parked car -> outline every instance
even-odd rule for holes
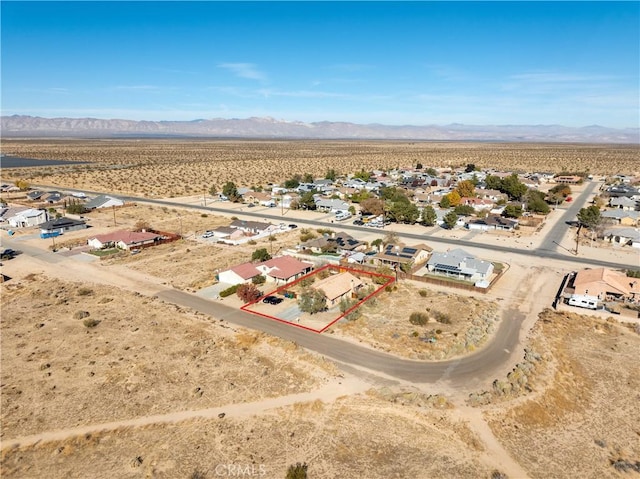
[[[15,250],[6,248],[0,254],[0,259],[6,260],[14,258],[17,254]]]
[[[298,227],[296,224],[290,224],[287,226],[291,229],[294,229]]]
[[[283,299],[276,296],[270,295],[268,296],[267,296],[263,299],[263,303],[275,305],[280,304],[283,300]]]
[[[210,231],[206,231],[202,236],[202,238],[209,238],[214,236],[214,233]]]
[[[253,203],[250,203],[246,206],[249,208],[250,208],[257,206]]]
[[[356,219],[356,220],[353,221],[353,225],[357,225],[360,226],[364,225],[364,222],[361,220]]]

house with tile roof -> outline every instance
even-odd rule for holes
[[[291,282],[308,273],[313,269],[313,264],[300,261],[290,256],[281,256],[259,263],[251,263],[249,262],[234,266],[218,274],[218,278],[220,282],[227,283],[232,285],[250,282],[255,276],[264,275],[267,281],[279,284],[285,284]]]
[[[572,281],[573,291],[572,297],[578,298],[584,296],[596,297],[599,301],[614,300],[624,300],[636,302],[640,302],[640,279],[631,277],[627,277],[625,273],[605,268],[596,268],[594,269],[586,269],[578,271]]]
[[[338,305],[342,299],[350,298],[360,289],[364,286],[364,283],[354,275],[348,272],[345,272],[337,274],[331,275],[315,283],[312,288],[323,292],[326,298],[328,307],[332,307]]]
[[[155,245],[163,239],[162,235],[155,233],[143,231],[136,231],[120,230],[105,234],[93,236],[87,239],[87,244],[93,248],[97,249],[101,249],[110,247],[114,247],[125,250],[135,249]]]

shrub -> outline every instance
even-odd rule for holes
[[[258,243],[254,240],[252,239],[248,241],[247,244],[250,245],[255,245]]]
[[[299,285],[304,288],[308,287],[309,286],[315,282],[315,276],[309,276],[300,280]]]
[[[88,328],[92,328],[97,326],[100,322],[101,321],[93,318],[88,318],[83,321],[84,326]]]
[[[418,325],[422,326],[427,324],[429,320],[429,315],[425,313],[419,312],[413,312],[410,316],[409,320],[411,324]]]
[[[287,471],[286,475],[286,479],[307,479],[307,471],[308,467],[306,463],[302,464],[298,463],[294,465],[290,465]]]
[[[385,291],[388,293],[391,293],[393,290],[393,288],[389,285],[385,287]]]
[[[89,288],[84,287],[80,287],[77,291],[77,294],[80,296],[87,296],[92,294],[93,292],[93,290]]]
[[[422,297],[426,297],[428,295],[428,291],[424,289],[422,289],[419,291],[419,295]]]
[[[254,261],[266,261],[270,259],[271,259],[271,255],[268,252],[266,248],[260,248],[255,250],[252,254],[251,260]]]
[[[239,284],[236,290],[236,293],[241,300],[245,303],[248,303],[257,300],[262,294],[257,288],[255,284]]]
[[[77,311],[73,316],[74,319],[82,319],[86,318],[90,316],[90,313],[87,311]]]
[[[226,297],[230,296],[236,293],[237,290],[239,285],[234,285],[224,290],[219,293],[219,296],[223,298]]]
[[[201,216],[202,218],[206,218],[209,216],[205,213],[202,213]]]
[[[449,316],[450,315],[437,311],[434,312],[434,317],[436,321],[442,324],[451,324],[451,320]]]
[[[266,277],[263,275],[259,275],[252,278],[252,283],[256,285],[260,285],[265,283],[266,281]]]
[[[310,287],[304,289],[300,294],[298,298],[298,305],[300,310],[312,314],[326,310],[327,307],[326,298],[323,292]]]

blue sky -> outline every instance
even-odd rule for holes
[[[86,117],[146,120],[190,120],[202,118],[270,117],[291,121],[341,121],[395,125],[464,124],[558,124],[573,126],[639,127],[640,11],[639,2],[124,2],[1,2],[2,115],[23,114],[50,117]]]

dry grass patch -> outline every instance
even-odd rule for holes
[[[306,352],[304,358],[295,351],[282,348],[258,335],[248,342],[246,331],[237,337],[234,330],[199,314],[191,314],[180,308],[136,294],[97,285],[91,285],[91,294],[81,294],[83,285],[42,277],[29,281],[16,279],[2,285],[2,335],[1,339],[2,379],[2,440],[44,431],[182,410],[206,408],[230,403],[250,401],[310,390],[318,384],[330,368]],[[85,320],[100,321],[91,327],[82,324]]]
[[[326,403],[318,401],[283,408],[245,419],[227,416],[223,419],[189,421],[176,424],[135,429],[126,429],[60,443],[49,443],[3,452],[3,477],[39,476],[70,477],[78,471],[90,470],[95,479],[117,477],[149,477],[162,478],[191,477],[197,471],[207,478],[216,477],[223,464],[254,465],[257,471],[262,466],[267,478],[283,478],[290,463],[305,462],[309,465],[309,477],[325,478],[329,477],[381,479],[415,477],[469,478],[490,477],[491,470],[480,461],[478,448],[473,445],[474,439],[462,424],[453,422],[440,411],[421,411],[412,407],[402,407],[380,399],[360,395]]]
[[[636,360],[640,345],[640,336],[615,322],[575,314],[546,311],[538,322],[535,342],[539,348],[546,348],[549,375],[529,394],[506,409],[488,408],[491,428],[511,454],[529,471],[532,477],[620,477],[615,465],[636,464],[640,459],[640,429],[635,418],[640,417],[640,402],[637,394],[640,389],[640,369]]]
[[[499,310],[497,303],[465,296],[430,290],[427,285],[406,281],[402,281],[392,287],[392,291],[386,291],[365,303],[359,310],[361,314],[359,318],[353,321],[342,320],[331,328],[337,335],[348,337],[378,349],[397,355],[414,359],[443,359],[473,351],[484,342],[494,330],[498,320]]]

